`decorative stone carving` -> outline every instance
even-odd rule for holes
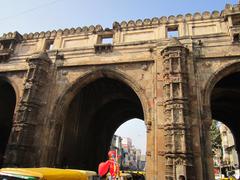
[[[0,39],[0,63],[3,62],[7,62],[10,57],[11,53],[12,53],[14,48],[16,44],[22,40],[22,35],[17,32],[12,33],[4,34]]]
[[[167,150],[165,155],[166,161],[166,170],[165,175],[166,179],[177,179],[178,177],[177,171],[180,171],[181,176],[187,173],[190,178],[192,172],[187,172],[188,163],[184,166],[180,166],[178,162],[183,157],[189,158],[191,162],[191,150],[186,151],[185,146],[191,146],[186,139],[190,138],[188,132],[187,134],[188,115],[186,110],[188,109],[188,102],[187,95],[182,92],[189,87],[186,86],[188,81],[187,72],[187,58],[188,50],[175,38],[171,39],[166,48],[162,50],[163,61],[164,71],[164,79],[166,80],[164,85],[165,115],[165,123],[164,127],[165,131],[165,145]]]
[[[165,152],[163,151],[158,151],[158,155],[160,156],[164,156],[165,154]]]
[[[151,156],[151,152],[150,151],[146,151],[146,156]]]
[[[94,44],[95,52],[96,54],[107,53],[111,53],[113,50],[113,45],[111,44],[96,44],[95,46]]]
[[[152,126],[152,122],[150,121],[149,120],[146,124],[147,128],[147,132],[151,131]]]
[[[23,93],[16,116],[16,121],[14,121],[12,133],[9,141],[8,150],[6,156],[8,163],[15,164],[20,164],[24,162],[24,166],[35,166],[38,160],[36,159],[26,158],[26,156],[30,156],[33,158],[36,156],[38,148],[34,147],[35,135],[40,125],[42,119],[39,119],[40,108],[41,108],[43,104],[42,100],[44,96],[45,86],[47,80],[48,82],[48,75],[49,67],[51,63],[46,53],[38,53],[40,54],[35,54],[26,60],[28,61],[29,67],[25,81]],[[11,160],[11,154],[13,153],[16,158]],[[24,151],[20,150],[24,148]],[[13,160],[14,162],[10,161]]]

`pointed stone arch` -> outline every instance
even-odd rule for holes
[[[79,90],[80,89],[89,83],[93,81],[102,77],[106,77],[114,79],[121,81],[130,87],[136,93],[140,100],[143,108],[144,114],[144,118],[145,120],[149,119],[149,112],[148,114],[149,106],[148,101],[143,89],[134,79],[120,71],[108,69],[101,68],[94,71],[88,72],[75,80],[74,82],[69,85],[61,94],[54,105],[53,116],[60,115],[55,113],[56,112],[61,112],[61,110],[65,108],[65,105],[69,103],[74,97]]]
[[[239,62],[235,62],[224,66],[220,68],[220,69],[213,73],[207,82],[204,88],[203,95],[203,105],[206,106],[210,105],[210,99],[211,93],[214,87],[217,83],[219,81],[223,78],[231,74],[236,72],[240,72],[240,64]]]
[[[3,165],[4,161],[4,156],[6,148],[7,148],[8,142],[12,128],[13,124],[14,112],[15,112],[16,100],[17,94],[12,84],[8,78],[1,76],[0,79],[0,107],[1,105],[0,114],[0,167]]]
[[[231,76],[238,74],[239,78],[240,72],[240,64],[239,62],[235,62],[224,66],[217,70],[217,71],[213,73],[207,82],[203,90],[201,115],[202,119],[203,139],[204,137],[205,145],[203,151],[208,160],[205,163],[206,172],[212,169],[213,168],[212,159],[212,153],[210,140],[209,129],[212,123],[212,119],[214,118],[212,107],[214,106],[212,101],[213,93],[217,93],[213,91],[219,83],[221,83]],[[237,145],[238,153],[239,154],[240,150],[240,142],[236,140],[236,133],[235,136],[235,144]],[[223,122],[224,124],[227,122]],[[239,159],[239,155],[238,155],[238,159]],[[211,172],[207,172],[210,173],[211,175]],[[218,120],[220,119],[215,119]]]
[[[136,96],[139,100],[143,112],[143,116],[142,118],[146,123],[149,118],[149,111],[148,102],[143,89],[139,84],[130,77],[123,73],[119,71],[108,69],[99,69],[93,72],[89,72],[76,79],[60,96],[56,102],[53,113],[54,113],[52,117],[55,121],[55,125],[53,125],[52,132],[54,135],[50,138],[49,144],[55,140],[56,141],[60,142],[60,145],[55,144],[55,149],[48,153],[50,154],[54,154],[54,151],[59,153],[55,157],[49,154],[50,159],[54,157],[51,161],[51,165],[56,165],[57,162],[58,166],[60,161],[59,157],[61,153],[61,144],[63,136],[63,130],[61,130],[64,123],[65,117],[68,110],[68,107],[79,92],[82,89],[92,83],[100,79],[109,79],[120,83],[129,88]],[[114,100],[112,98],[112,103]],[[113,134],[116,129],[114,129]]]

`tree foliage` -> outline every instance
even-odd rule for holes
[[[215,120],[214,119],[210,128],[210,135],[211,139],[212,147],[213,152],[217,151],[216,150],[221,148],[221,144],[222,140],[221,141],[221,136],[218,124],[219,123]]]

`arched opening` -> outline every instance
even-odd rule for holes
[[[107,155],[114,133],[119,126],[128,120],[134,118],[144,119],[143,110],[140,100],[134,91],[127,85],[121,81],[104,76],[89,83],[80,89],[79,90],[69,105],[63,125],[62,134],[62,138],[59,153],[60,158],[59,161],[61,167],[77,168],[80,169],[97,170],[98,164],[107,159]]]
[[[120,156],[119,160],[120,166],[120,170],[135,171],[145,171],[146,159],[146,126],[144,121],[143,120],[134,118],[129,120],[121,125],[116,131],[113,136],[111,145],[110,149],[113,150],[117,149],[118,153]]]
[[[1,167],[3,162],[5,150],[7,145],[11,130],[13,121],[13,117],[16,101],[16,95],[14,90],[12,86],[5,80],[2,80],[1,78],[0,83],[0,127],[0,167]]]
[[[217,120],[221,122],[227,126],[229,128],[233,135],[235,144],[234,145],[238,153],[238,157],[234,157],[237,158],[239,162],[240,142],[240,130],[239,132],[240,126],[240,110],[239,106],[240,98],[240,72],[236,72],[231,74],[224,77],[216,83],[212,91],[211,96],[211,108],[212,118]],[[238,162],[237,165],[235,163],[234,165],[236,169],[239,169],[239,164]],[[220,166],[224,166],[227,165],[222,162],[221,162]]]

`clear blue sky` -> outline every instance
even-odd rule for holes
[[[123,137],[130,137],[132,140],[133,145],[138,149],[141,149],[142,154],[145,154],[146,152],[146,127],[144,121],[143,121],[139,119],[131,119],[120,126],[115,133],[115,134],[120,136]]]
[[[44,31],[62,28],[62,29],[87,25],[101,24],[102,26],[111,28],[114,21],[132,20],[165,16],[198,12],[202,12],[206,10],[210,11],[217,10],[221,11],[224,7],[226,3],[236,4],[238,0],[162,0],[40,0],[2,0],[0,10],[0,35],[7,32],[19,31],[20,33],[24,33]]]

